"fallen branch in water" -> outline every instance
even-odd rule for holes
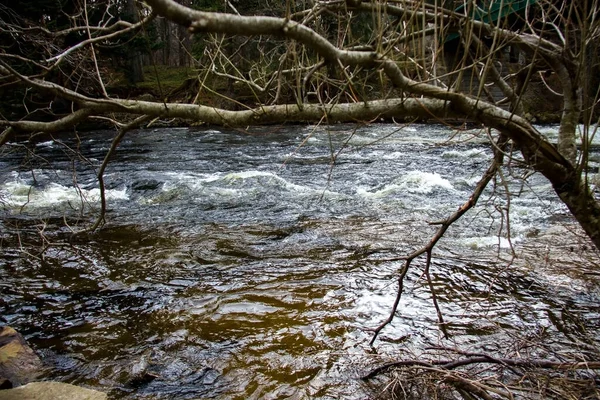
[[[363,381],[384,373],[394,368],[418,366],[435,369],[452,370],[462,366],[477,364],[498,364],[506,366],[525,368],[539,368],[559,370],[600,370],[600,361],[564,362],[553,361],[541,359],[519,359],[497,358],[487,355],[478,355],[455,360],[436,360],[427,362],[418,360],[404,360],[388,363],[380,366],[374,369],[362,377]]]
[[[434,350],[448,350],[458,354],[458,358],[431,355],[426,359],[408,359],[387,363],[375,368],[361,378],[367,381],[385,374],[391,375],[391,381],[386,387],[392,397],[402,394],[403,398],[486,399],[549,398],[598,399],[600,394],[597,372],[600,368],[600,360],[585,360],[582,354],[572,356],[571,360],[560,361],[538,358],[525,358],[495,357],[488,354],[463,352],[459,350],[436,347]]]

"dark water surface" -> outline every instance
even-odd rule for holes
[[[491,157],[485,131],[456,132],[442,126],[413,126],[377,125],[361,128],[343,125],[331,127],[269,127],[247,132],[187,128],[144,130],[127,135],[107,170],[108,224],[97,234],[73,237],[70,232],[91,225],[99,203],[95,172],[110,145],[114,132],[98,132],[34,144],[13,142],[0,153],[0,201],[2,205],[0,270],[1,320],[24,333],[49,367],[48,377],[107,391],[113,398],[362,399],[375,396],[357,378],[371,367],[406,350],[417,352],[429,344],[442,344],[503,354],[515,338],[545,333],[549,342],[565,345],[598,340],[599,314],[597,276],[598,256],[587,245],[544,179],[537,175],[525,176],[516,161],[503,171],[508,181],[491,186],[477,208],[451,229],[436,251],[432,272],[434,285],[453,339],[441,339],[420,259],[410,274],[397,317],[375,343],[376,353],[368,347],[372,329],[387,317],[396,293],[396,273],[402,261],[387,261],[407,254],[427,242],[436,228],[426,223],[445,218],[467,199]],[[557,129],[545,128],[553,136]]]

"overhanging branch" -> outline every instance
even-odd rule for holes
[[[489,183],[496,174],[503,161],[504,155],[503,151],[508,140],[506,136],[501,135],[498,139],[494,147],[494,159],[477,184],[470,197],[459,209],[443,221],[432,223],[440,226],[428,244],[410,254],[406,257],[403,265],[398,275],[398,288],[395,300],[388,318],[375,329],[370,344],[372,346],[380,333],[387,325],[393,321],[399,305],[404,288],[404,280],[414,260],[424,254],[427,256],[425,270],[426,275],[429,275],[429,270],[431,263],[432,252],[436,245],[450,227],[472,208],[476,205],[481,195]],[[447,337],[447,334],[441,312],[434,293],[432,291],[434,304],[437,313],[439,326]],[[430,289],[432,287],[429,277]]]

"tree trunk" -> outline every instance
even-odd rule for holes
[[[142,54],[140,50],[136,48],[134,48],[129,58],[128,72],[127,76],[129,83],[134,85],[140,82],[144,81],[143,63],[142,58]],[[135,4],[135,0],[127,0],[127,13],[132,17],[132,22],[137,23],[140,21],[139,14],[137,8]]]

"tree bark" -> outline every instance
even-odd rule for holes
[[[127,75],[130,84],[136,84],[144,81],[144,77],[142,55],[139,49],[134,49],[129,59],[129,70]],[[138,23],[140,20],[138,11],[134,0],[127,0],[127,13],[131,15],[133,23]]]

